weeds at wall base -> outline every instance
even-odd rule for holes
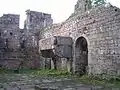
[[[0,74],[25,74],[30,75],[34,77],[39,77],[37,76],[42,77],[51,77],[60,78],[64,77],[66,78],[71,77],[83,83],[88,84],[97,85],[101,85],[105,87],[120,87],[120,76],[115,76],[102,74],[98,75],[86,75],[78,76],[69,72],[65,70],[58,70],[50,69],[52,70],[48,69],[26,69],[28,68],[20,69],[10,69],[0,68]]]
[[[103,74],[99,74],[101,75],[84,75],[78,78],[78,80],[84,83],[88,84],[97,85],[101,85],[105,87],[119,87],[120,89],[120,76],[115,76]]]

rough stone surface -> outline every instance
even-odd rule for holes
[[[24,74],[12,74],[6,75],[6,73],[3,77],[3,75],[0,75],[0,90],[119,90],[119,88],[111,88],[113,87],[107,88],[104,86],[91,85],[80,83],[82,82],[75,80],[77,79],[72,77],[66,78],[58,78],[48,77],[32,76],[26,74],[22,75]]]
[[[90,9],[91,4],[90,6],[89,0],[78,0],[78,1],[75,7],[75,12],[64,22],[58,24],[54,24],[52,25],[53,20],[51,19],[51,15],[49,14],[34,11],[26,10],[27,18],[25,21],[24,29],[20,29],[19,26],[19,15],[9,14],[5,14],[1,17],[0,18],[0,66],[9,68],[26,67],[36,68],[41,67],[48,68],[63,69],[83,74],[83,73],[96,74],[103,74],[120,75],[120,9],[114,6],[110,5],[102,5],[98,7]],[[72,42],[70,46],[72,46],[72,51],[68,50],[70,49],[65,50],[66,48],[59,49],[60,52],[68,51],[68,53],[72,53],[72,57],[70,58],[61,57],[57,55],[51,58],[43,58],[42,55],[42,51],[38,52],[39,50],[39,40],[45,39],[46,41],[48,38],[52,38],[55,36],[64,37],[68,37],[72,38]],[[46,55],[50,55],[49,51],[43,50],[48,53]],[[48,41],[48,44],[50,44],[50,41]]]
[[[46,28],[42,31],[40,32],[42,33],[40,37],[46,39],[44,38],[49,38],[55,36],[62,36],[71,37],[73,41],[73,48],[72,52],[73,54],[73,58],[71,59],[72,65],[73,66],[71,66],[74,72],[81,72],[81,69],[83,72],[87,72],[86,71],[91,74],[106,74],[119,75],[120,73],[120,67],[119,69],[120,63],[120,39],[120,9],[114,6],[110,5],[101,5],[101,6],[94,8],[90,10],[86,9],[87,10],[80,9],[80,12],[75,9],[75,12],[64,22],[60,24],[55,24]],[[85,2],[82,2],[82,0],[79,0],[76,7],[80,5],[85,5]]]
[[[49,14],[33,11],[27,10],[27,17],[25,22],[24,29],[20,29],[19,26],[19,15],[11,14],[5,14],[1,17],[0,18],[0,67],[11,68],[20,68],[24,67],[31,68],[39,68],[41,65],[40,58],[41,60],[38,50],[39,33],[38,29],[51,25],[52,23],[51,15]]]
[[[39,48],[42,54],[45,54],[44,57],[52,57],[50,58],[54,57],[54,55],[58,56],[62,58],[71,58],[72,56],[72,39],[69,37],[63,37],[57,36],[55,37],[49,38],[40,40],[39,44]]]

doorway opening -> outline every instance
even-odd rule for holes
[[[75,47],[75,73],[81,75],[83,75],[87,73],[88,61],[88,46],[87,41],[84,37],[80,37],[76,40]]]

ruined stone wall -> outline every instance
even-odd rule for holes
[[[51,17],[51,14],[50,14],[39,12],[27,10],[26,13],[27,17],[25,23],[25,28],[24,32],[25,40],[25,48],[29,57],[31,57],[30,61],[31,60],[33,60],[37,62],[38,62],[39,60],[40,64],[39,66],[43,66],[41,65],[43,64],[41,59],[42,59],[39,52],[39,48],[38,43],[40,38],[39,37],[40,31],[38,31],[44,27],[52,25],[53,21]]]
[[[78,12],[71,15],[66,21],[55,27],[54,26],[54,25],[45,29],[41,32],[43,33],[42,37],[45,38],[51,37],[54,36],[65,36],[72,37],[74,43],[73,46],[73,59],[72,66],[74,71],[78,71],[76,70],[80,68],[76,68],[79,67],[79,60],[76,60],[76,58],[75,51],[76,53],[75,46],[76,41],[79,37],[83,37],[87,40],[88,46],[88,71],[89,73],[98,74],[106,73],[107,74],[119,74],[120,70],[119,66],[120,54],[119,50],[120,48],[119,43],[120,45],[120,9],[111,5],[103,6],[105,5],[92,9],[84,13],[80,13]]]
[[[39,33],[38,27],[39,29],[41,28],[52,24],[51,14],[50,16],[50,14],[40,13],[42,12],[29,11],[29,15],[27,11],[27,17],[24,29],[20,29],[19,26],[19,17],[21,16],[14,14],[5,14],[1,17],[0,18],[0,66],[7,68],[16,68],[20,67],[33,68],[40,68],[41,66],[42,65],[40,56],[38,52],[38,47],[39,35],[38,31]]]
[[[92,0],[78,0],[76,5],[75,6],[75,12],[78,12],[83,13],[87,11],[92,8],[91,1]]]
[[[5,14],[1,17],[0,18],[0,43],[1,41],[0,46],[1,46],[0,49],[0,64],[3,66],[8,67],[8,66],[12,67],[16,66],[16,65],[18,62],[14,60],[17,60],[18,56],[18,52],[17,52],[19,48],[19,38],[18,36],[20,35],[19,30],[19,15],[9,14]],[[12,63],[7,64],[8,62],[12,62],[14,61],[17,63],[14,65],[12,65]]]
[[[26,47],[38,47],[38,42],[40,38],[39,37],[39,32],[42,32],[38,30],[42,29],[44,27],[52,25],[53,21],[51,17],[51,14],[50,14],[39,12],[27,10],[26,13],[27,17],[25,21],[25,27],[23,28],[25,28],[24,32],[24,36],[27,38],[26,43]]]
[[[53,21],[51,17],[51,14],[50,14],[39,12],[27,10],[26,13],[27,17],[26,21],[26,25],[25,25],[27,29],[28,30],[30,30],[28,31],[34,33],[38,31],[35,30],[38,30],[44,27],[46,27],[52,25]]]

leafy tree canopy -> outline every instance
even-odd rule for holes
[[[93,8],[94,7],[99,6],[99,5],[106,4],[106,0],[91,0]]]

